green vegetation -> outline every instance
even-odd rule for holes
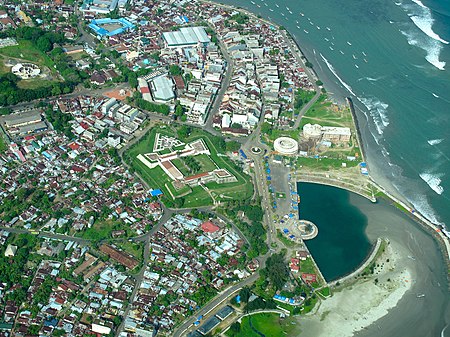
[[[327,95],[321,94],[319,98],[305,114],[302,119],[300,126],[302,129],[305,124],[309,123],[313,124],[317,123],[323,126],[330,126],[349,127],[354,130],[352,116],[350,110],[347,108],[342,109],[338,109],[332,102],[327,99]]]
[[[147,101],[141,98],[138,98],[134,100],[134,102],[138,108],[139,106],[139,108],[147,111],[160,113],[164,115],[168,115],[170,111],[170,107],[164,104],[158,104],[150,102]]]
[[[274,254],[269,257],[266,262],[266,267],[260,271],[261,276],[269,280],[275,290],[281,290],[289,277],[289,273],[285,259],[284,253],[277,253],[279,254]]]
[[[297,112],[313,98],[316,93],[313,91],[304,90],[300,88],[296,91],[294,101],[294,108]]]
[[[342,168],[342,163],[346,163],[346,167],[353,167],[358,165],[358,161],[352,161],[330,158],[318,158],[298,157],[297,162],[298,165],[307,167],[310,169],[320,171],[327,171]]]
[[[252,258],[265,254],[268,250],[267,244],[265,243],[266,235],[266,231],[262,223],[264,213],[260,205],[260,201],[256,200],[254,205],[249,204],[248,202],[244,203],[237,201],[229,202],[224,209],[218,210],[225,214],[241,231],[249,241],[250,247],[247,251],[247,257]],[[238,211],[242,211],[251,222],[249,223],[238,216]]]
[[[324,287],[326,288],[323,288],[317,291],[317,293],[318,293],[324,297],[326,297],[330,296],[331,292],[330,293],[330,288],[328,287]]]
[[[2,135],[0,135],[0,153],[1,153],[7,150],[7,145]]]
[[[182,126],[174,130],[163,127],[156,127],[152,129],[128,150],[124,155],[124,159],[152,188],[160,188],[164,194],[161,199],[168,207],[199,207],[209,205],[213,203],[211,196],[206,190],[199,186],[193,187],[191,193],[184,195],[190,189],[184,188],[177,192],[173,187],[171,179],[158,167],[151,169],[142,163],[137,157],[140,154],[152,152],[156,133],[160,133],[168,136],[175,137],[186,143],[199,139],[203,139],[211,152],[211,156],[201,155],[193,157],[187,157],[175,160],[174,164],[183,174],[190,175],[201,172],[213,170],[218,167],[226,169],[237,178],[237,182],[222,184],[214,182],[207,183],[206,186],[209,190],[216,200],[246,200],[253,194],[253,186],[249,181],[249,177],[240,173],[240,169],[230,160],[226,157],[218,155],[218,149],[226,149],[225,141],[220,137],[213,136],[205,132],[200,129]],[[175,198],[171,198],[170,191]]]
[[[81,237],[95,241],[99,241],[105,239],[111,238],[111,231],[116,230],[122,229],[119,224],[115,224],[112,220],[102,221],[104,220],[97,220],[91,228],[87,228],[82,232],[80,234]]]
[[[231,328],[225,334],[230,337],[257,337],[264,336],[277,337],[292,336],[296,335],[296,326],[292,324],[290,319],[281,319],[278,314],[261,313],[263,314],[257,314],[250,316],[244,317],[241,324],[238,323]]]

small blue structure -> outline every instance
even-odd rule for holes
[[[284,230],[283,228],[283,232],[286,234],[290,233],[289,232],[289,231],[286,227]]]
[[[245,159],[248,159],[247,155],[246,155],[242,149],[240,149],[239,152],[241,156]]]
[[[241,298],[240,295],[237,295],[235,299],[237,301],[235,302],[239,304],[241,302]]]
[[[150,192],[151,196],[155,197],[156,195],[156,197],[164,194],[163,193],[160,189],[159,189],[157,189]]]
[[[269,175],[267,178],[268,181],[271,181],[271,177]]]

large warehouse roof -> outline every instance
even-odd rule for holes
[[[182,27],[179,31],[167,32],[163,33],[163,39],[167,42],[168,46],[173,46],[194,45],[199,42],[204,43],[209,43],[210,39],[206,33],[205,29],[202,27]]]

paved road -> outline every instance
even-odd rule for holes
[[[78,237],[60,234],[56,234],[48,232],[39,232],[38,237],[47,238],[58,240],[72,241],[85,245],[89,244],[92,242],[91,240]],[[32,230],[22,229],[18,228],[0,227],[0,230],[3,230],[11,233],[20,234],[26,233],[31,234]]]

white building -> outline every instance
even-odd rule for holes
[[[154,101],[159,102],[167,102],[175,98],[174,85],[173,81],[165,75],[161,75],[152,79],[150,82],[150,88]]]
[[[165,48],[182,48],[197,45],[199,42],[205,46],[210,43],[210,39],[206,33],[205,29],[202,27],[184,27],[177,31],[168,32],[164,32],[162,37],[165,43]]]

